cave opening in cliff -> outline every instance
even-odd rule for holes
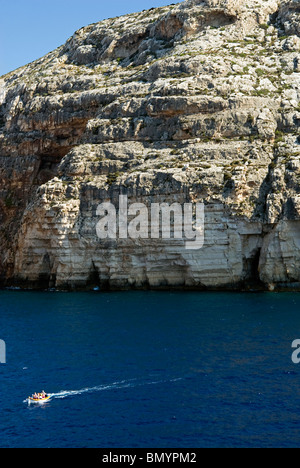
[[[38,185],[44,184],[46,183],[57,175],[57,170],[60,163],[64,156],[70,151],[71,147],[65,147],[63,148],[59,148],[39,155],[40,163],[38,171],[35,182]]]

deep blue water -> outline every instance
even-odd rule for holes
[[[300,447],[300,367],[291,362],[291,342],[300,337],[300,294],[290,293],[276,294],[138,292],[106,293],[49,293],[0,291],[0,338],[6,341],[7,363],[0,365],[1,392],[0,397],[0,447],[15,447],[195,448],[202,447]],[[49,402],[39,407],[30,406],[24,401],[29,394],[44,389],[54,395]]]

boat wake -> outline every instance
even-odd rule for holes
[[[132,387],[133,385],[133,380],[124,380],[119,382],[115,382],[111,384],[103,385],[92,387],[85,388],[78,390],[61,391],[57,393],[48,393],[51,398],[51,399],[56,398],[61,399],[66,398],[71,396],[80,395],[86,393],[91,393],[114,389]]]
[[[78,390],[63,390],[57,393],[47,393],[50,398],[48,401],[55,399],[62,399],[66,398],[87,393],[92,393],[117,389],[128,388],[132,388],[140,386],[151,385],[155,385],[165,383],[169,383],[177,381],[182,380],[181,378],[176,378],[174,379],[170,379],[154,381],[150,380],[139,381],[138,379],[134,379],[124,380],[116,382],[109,384],[105,384],[93,387],[89,387]],[[27,398],[24,403],[29,402]]]

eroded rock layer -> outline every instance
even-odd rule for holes
[[[180,4],[106,20],[80,29],[62,46],[41,59],[0,78],[0,276],[2,285],[47,288],[83,288],[95,286],[116,288],[147,287],[214,288],[300,288],[300,29],[300,1],[258,0],[187,0]],[[97,208],[100,203],[110,201],[118,207],[119,194],[127,195],[129,203],[205,203],[205,241],[202,250],[188,250],[181,239],[99,239],[96,234]]]

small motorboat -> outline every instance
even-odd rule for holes
[[[29,403],[33,403],[40,404],[45,402],[49,400],[50,398],[50,396],[46,394],[42,396],[42,394],[38,394],[38,397],[36,397],[33,395],[30,397],[28,397],[28,401]]]

